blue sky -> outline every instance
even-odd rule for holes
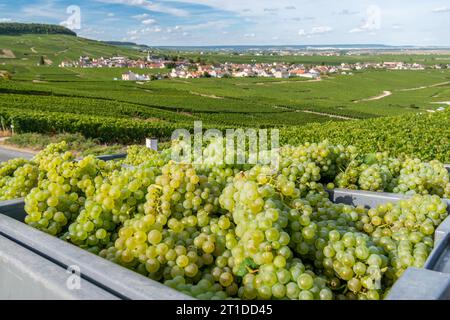
[[[265,44],[356,44],[372,43],[396,45],[450,45],[450,0],[343,0],[339,1],[323,0],[157,0],[20,0],[11,1],[0,0],[0,21],[38,22],[60,24],[69,18],[68,7],[74,5],[80,8],[80,29],[74,30],[81,36],[101,40],[131,41],[151,45],[214,45]]]

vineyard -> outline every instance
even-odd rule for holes
[[[349,121],[329,122],[322,124],[310,124],[303,126],[280,127],[281,144],[294,143],[317,142],[327,138],[334,143],[349,144],[357,146],[364,152],[380,152],[385,151],[398,156],[403,155],[416,156],[425,160],[437,159],[446,162],[450,162],[450,111],[440,111],[442,112],[413,114],[394,117]],[[61,132],[80,133],[89,138],[97,138],[105,142],[115,142],[130,143],[143,141],[144,136],[165,139],[171,136],[173,130],[181,128],[192,129],[194,120],[206,120],[182,114],[178,118],[176,114],[155,109],[151,111],[148,107],[140,113],[132,107],[128,109],[122,104],[117,108],[117,116],[111,116],[107,108],[115,104],[110,102],[104,104],[105,108],[101,114],[102,104],[96,104],[95,114],[91,114],[81,106],[73,113],[66,113],[63,109],[56,111],[54,107],[44,107],[52,112],[38,111],[25,108],[9,107],[0,107],[0,114],[3,120],[3,125],[8,127],[12,124],[17,132],[28,132],[51,133]],[[223,130],[231,127],[222,125],[211,125],[206,122],[205,129],[214,128]]]
[[[446,163],[450,163],[450,111],[441,111],[443,112],[413,114],[394,117],[380,118],[346,122],[331,122],[323,125],[313,124],[284,130],[281,134],[283,143],[294,144],[308,142],[318,142],[327,138],[334,143],[357,146],[362,152],[379,152],[386,151],[393,155],[413,155],[424,160],[431,160],[436,159]]]
[[[356,145],[365,152],[388,151],[395,155],[416,155],[425,160],[438,159],[442,161],[449,161],[449,145],[448,112],[429,113],[424,111],[434,111],[444,104],[439,103],[450,99],[448,71],[370,71],[349,76],[336,76],[313,82],[296,79],[285,80],[252,78],[238,79],[214,79],[164,80],[141,83],[111,80],[115,71],[119,75],[123,70],[106,69],[101,70],[66,68],[19,66],[10,67],[12,81],[0,81],[0,114],[5,131],[13,124],[15,132],[59,133],[63,132],[74,133],[78,132],[89,138],[98,138],[101,142],[142,143],[146,136],[166,140],[175,128],[192,128],[194,121],[203,121],[203,127],[220,129],[245,127],[266,128],[280,128],[283,143],[298,143],[328,139],[333,142]],[[387,89],[392,90],[392,95],[378,100],[355,102],[378,94]],[[394,118],[379,118],[387,116]]]

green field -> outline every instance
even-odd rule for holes
[[[146,83],[115,81],[126,69],[96,69],[41,67],[23,67],[14,73],[12,81],[3,81],[0,85],[2,96],[2,106],[28,108],[35,110],[58,111],[70,110],[70,105],[83,105],[83,112],[89,111],[89,106],[95,106],[91,112],[100,114],[104,112],[113,114],[121,107],[131,110],[139,117],[159,117],[158,111],[184,119],[201,119],[211,124],[235,126],[286,126],[297,125],[313,122],[367,118],[400,114],[438,108],[440,105],[431,103],[450,101],[450,72],[437,70],[415,71],[370,71],[347,75],[326,77],[321,81],[310,81],[298,79],[281,80],[252,78],[230,79],[178,79],[154,81]],[[385,91],[390,91],[391,95],[379,99],[369,100],[381,95]],[[118,107],[110,111],[111,105]],[[78,113],[81,109],[69,111]],[[104,109],[97,106],[104,105]],[[162,70],[150,70],[156,72]]]
[[[53,65],[58,65],[61,61],[68,60],[77,60],[80,56],[101,57],[101,56],[108,57],[115,55],[137,58],[144,55],[135,50],[108,45],[102,42],[73,36],[67,35],[46,35],[26,34],[24,35],[0,35],[0,49],[5,49],[10,50],[14,54],[15,58],[0,58],[0,69],[2,62],[8,64],[8,61],[13,60],[14,65],[36,65],[39,61],[40,57],[43,56],[51,61]]]

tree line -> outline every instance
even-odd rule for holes
[[[0,35],[5,35],[28,34],[63,34],[76,36],[77,34],[71,30],[65,27],[57,25],[44,24],[30,23],[32,24],[20,23],[0,23]]]

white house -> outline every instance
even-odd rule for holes
[[[122,75],[122,80],[127,81],[136,81],[137,79],[136,74],[130,71],[127,72],[123,74]]]
[[[289,72],[285,70],[278,70],[273,73],[275,78],[289,78]]]
[[[150,79],[151,78],[147,75],[141,75],[131,72],[133,71],[129,71],[123,74],[122,75],[122,80],[127,81],[149,81]]]

